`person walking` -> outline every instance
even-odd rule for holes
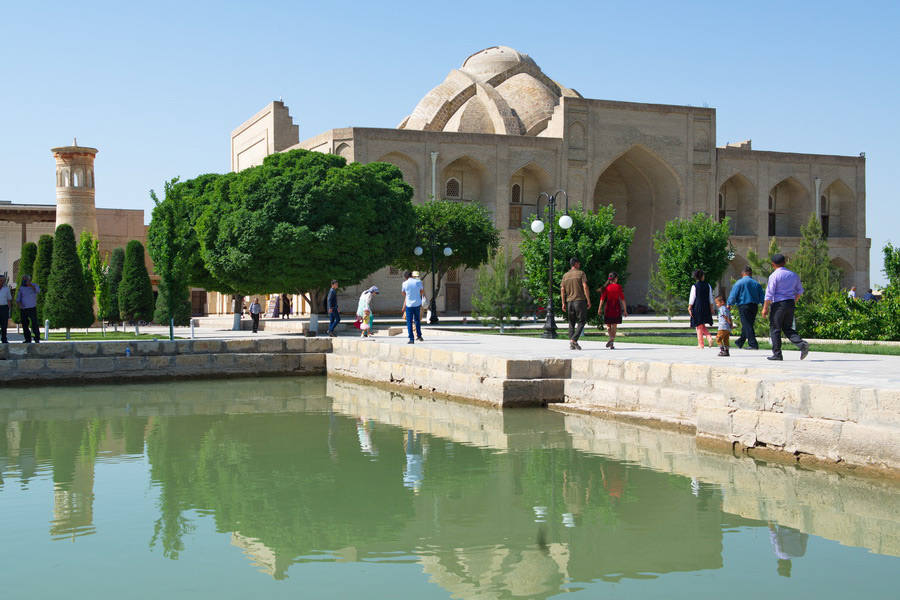
[[[282,310],[281,315],[282,319],[290,319],[291,309],[291,301],[290,296],[286,294],[281,294],[281,300]]]
[[[705,272],[699,268],[692,273],[695,282],[691,289],[688,307],[690,318],[690,325],[696,329],[699,349],[704,349],[704,338],[707,344],[714,348],[713,342],[707,326],[713,324],[712,315],[715,309],[712,288],[705,280]]]
[[[329,337],[337,337],[334,330],[340,322],[340,313],[338,305],[338,297],[337,293],[338,285],[338,281],[333,279],[326,298],[326,307],[329,317],[329,322],[328,333]]]
[[[609,340],[606,344],[607,348],[614,349],[614,343],[616,336],[617,326],[622,323],[623,317],[627,317],[627,312],[623,289],[618,283],[618,274],[612,271],[608,276],[606,283],[597,291],[601,291],[600,306],[600,313],[603,317],[603,321],[608,327]]]
[[[361,322],[360,328],[362,331],[361,337],[368,337],[375,334],[372,328],[374,321],[374,317],[371,306],[371,301],[374,295],[378,294],[379,290],[376,286],[372,286],[363,292],[360,297],[357,310],[357,315]]]
[[[254,298],[253,302],[249,305],[249,310],[252,321],[252,333],[258,333],[259,322],[262,309],[258,298]]]
[[[751,350],[759,349],[754,327],[759,305],[764,302],[764,291],[761,285],[752,278],[752,269],[748,264],[742,271],[742,278],[734,285],[728,298],[727,305],[737,308],[741,324],[741,334],[735,341],[735,346],[741,350],[746,342]]]
[[[0,343],[8,344],[7,334],[8,324],[12,307],[12,295],[4,274],[0,274],[0,334],[2,334],[2,340]]]
[[[716,340],[720,350],[718,356],[730,357],[729,343],[730,335],[733,328],[733,321],[731,313],[726,303],[726,299],[722,294],[715,298],[718,322],[718,328]]]
[[[37,298],[40,291],[40,287],[33,283],[29,275],[23,275],[20,287],[17,292],[16,301],[17,305],[20,309],[23,332],[25,338],[24,343],[32,343],[32,332],[33,330],[34,343],[40,343],[40,334],[36,308],[37,304]],[[30,324],[31,329],[29,329],[29,320]]]
[[[783,361],[781,333],[784,332],[788,338],[800,351],[801,360],[805,359],[809,351],[809,344],[803,340],[793,327],[794,315],[797,301],[804,292],[799,275],[785,268],[786,258],[781,254],[775,254],[770,259],[774,270],[768,279],[765,295],[765,300],[762,312],[763,317],[769,316],[772,353],[767,360],[778,361]]]
[[[407,344],[414,344],[415,341],[424,342],[421,332],[421,312],[424,296],[424,287],[421,281],[407,270],[404,274],[404,281],[401,287],[404,302],[401,314],[405,315],[409,340]],[[413,333],[413,324],[415,324],[415,339]]]
[[[570,260],[570,269],[562,278],[560,290],[563,311],[567,316],[569,325],[568,332],[570,344],[570,349],[581,350],[578,340],[582,333],[587,320],[587,311],[591,307],[588,284],[585,273],[580,270],[580,260],[573,256]]]

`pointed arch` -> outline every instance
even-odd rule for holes
[[[844,289],[849,289],[855,284],[856,274],[854,267],[846,260],[840,257],[837,257],[831,260],[831,265],[841,270],[841,287]]]
[[[523,224],[531,221],[537,209],[537,199],[541,192],[551,192],[551,179],[547,171],[531,160],[517,170],[511,175],[509,182],[510,195],[509,216],[509,229],[519,229]],[[515,202],[511,192],[517,186],[520,191],[519,201]]]
[[[829,237],[857,237],[857,217],[858,213],[855,195],[847,184],[838,178],[832,182],[821,192],[820,209],[823,221],[823,230],[828,223],[828,229],[827,233]]]
[[[756,187],[744,174],[736,173],[722,183],[718,190],[717,197],[719,216],[729,217],[731,230],[734,236],[758,236],[758,204]]]
[[[492,195],[490,191],[491,172],[482,162],[468,154],[462,154],[447,163],[441,172],[441,180],[444,185],[442,192],[446,190],[446,182],[455,178],[459,183],[460,189],[459,201],[473,201],[478,202],[492,210],[494,204]]]
[[[809,190],[793,176],[789,176],[781,181],[771,188],[768,195],[769,217],[769,235],[780,237],[797,237],[801,235],[800,229],[807,221],[814,208],[811,204]]]
[[[334,154],[335,154],[344,158],[349,162],[352,160],[353,154],[352,149],[350,145],[342,142],[337,146],[335,147]]]
[[[648,292],[650,267],[656,259],[653,243],[653,235],[664,228],[666,222],[680,216],[685,194],[684,185],[681,178],[672,166],[657,154],[642,144],[635,144],[607,164],[595,181],[590,209],[596,212],[600,207],[612,205],[616,212],[614,223],[635,228],[634,240],[629,251],[629,263],[628,296],[638,303],[644,303]]]

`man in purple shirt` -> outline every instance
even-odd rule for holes
[[[762,312],[763,317],[769,316],[771,341],[773,354],[767,360],[778,361],[783,360],[781,348],[781,335],[782,331],[786,334],[789,340],[799,348],[801,361],[807,356],[809,351],[809,344],[800,337],[793,327],[795,304],[804,292],[799,275],[785,268],[786,258],[781,254],[776,254],[771,257],[771,262],[774,270],[768,279],[765,295],[765,300]]]

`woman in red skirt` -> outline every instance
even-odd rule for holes
[[[627,312],[623,289],[618,283],[618,274],[614,272],[610,273],[606,282],[598,291],[601,291],[600,308],[600,313],[603,317],[604,323],[608,326],[609,340],[606,344],[609,349],[614,349],[614,343],[618,324],[622,324],[622,319],[627,316]]]

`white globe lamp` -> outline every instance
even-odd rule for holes
[[[567,230],[574,224],[572,219],[569,215],[565,214],[559,219],[559,224],[562,229]]]
[[[541,233],[544,229],[544,224],[542,220],[538,219],[531,222],[531,228],[532,231],[537,234]]]
[[[421,256],[423,253],[423,248],[418,246],[414,249],[414,254],[417,256]]]
[[[453,251],[452,250],[450,247],[445,247],[443,251],[444,255],[449,257],[450,256],[451,256]]]

